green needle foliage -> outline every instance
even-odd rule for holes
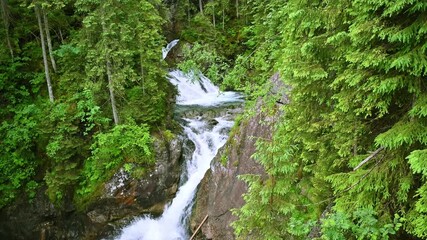
[[[423,1],[388,1],[384,0],[332,1],[297,1],[289,0],[267,13],[270,19],[281,18],[275,42],[280,48],[268,50],[259,47],[255,48],[255,52],[261,51],[273,59],[284,83],[290,86],[290,103],[283,107],[284,115],[275,130],[272,141],[259,141],[257,152],[254,156],[265,168],[268,177],[244,176],[249,185],[249,190],[245,197],[246,204],[235,212],[239,218],[234,224],[238,238],[271,239],[301,239],[317,237],[324,239],[392,239],[427,238],[425,156],[427,125],[425,111],[426,107],[427,47],[427,3]],[[275,20],[266,20],[266,26]],[[266,69],[268,74],[272,74],[272,70]]]
[[[163,36],[163,30],[165,9],[161,1],[133,0],[103,1],[81,1],[77,0],[57,1],[1,0],[0,51],[0,147],[2,151],[0,155],[0,208],[5,207],[22,194],[32,197],[39,186],[47,187],[46,194],[58,208],[74,197],[75,203],[84,208],[82,202],[89,204],[105,181],[123,165],[131,172],[132,166],[139,166],[135,171],[143,173],[143,168],[150,166],[153,161],[150,151],[150,134],[156,131],[164,131],[171,126],[171,108],[174,90],[167,80],[164,61],[161,61],[161,49],[166,42]],[[50,101],[45,77],[49,74],[54,101]],[[113,125],[114,110],[119,121]],[[45,44],[41,44],[42,37]]]

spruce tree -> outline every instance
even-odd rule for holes
[[[426,36],[425,25],[427,5],[422,1],[289,1],[281,8],[269,13],[269,17],[281,14],[281,49],[274,52],[279,55],[281,76],[285,84],[290,86],[290,103],[283,107],[285,113],[270,142],[259,142],[257,153],[253,156],[263,164],[268,175],[266,179],[254,176],[246,176],[250,191],[245,195],[246,205],[236,212],[240,219],[235,224],[237,236],[261,237],[266,236],[270,239],[306,238],[310,236],[320,236],[315,227],[320,225],[325,239],[377,238],[378,239],[415,237],[425,238],[425,170],[424,157],[426,124],[424,110],[426,66]]]

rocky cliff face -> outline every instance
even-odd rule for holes
[[[235,239],[233,230],[230,224],[237,218],[230,213],[232,209],[241,207],[244,203],[242,195],[247,192],[247,185],[242,181],[238,179],[238,175],[251,174],[264,175],[263,167],[251,158],[256,149],[255,144],[258,138],[267,139],[271,138],[272,132],[272,128],[280,115],[280,111],[276,114],[272,116],[262,112],[263,100],[259,99],[255,107],[255,114],[247,119],[240,122],[239,126],[235,126],[227,143],[213,161],[211,168],[206,174],[199,187],[194,206],[190,224],[190,228],[194,232],[207,214],[208,218],[197,234],[197,239]],[[287,102],[287,98],[282,93],[284,88],[277,74],[270,79],[272,83],[271,94],[277,96],[277,102],[279,105]]]
[[[111,237],[118,228],[129,221],[135,216],[147,213],[158,215],[162,213],[164,205],[176,194],[181,170],[181,160],[183,138],[179,136],[169,141],[159,139],[154,142],[154,151],[156,155],[156,164],[153,170],[141,178],[134,178],[122,168],[105,184],[100,198],[84,212],[76,211],[71,201],[61,210],[56,209],[49,201],[44,193],[45,189],[40,189],[33,201],[29,203],[23,199],[15,204],[0,211],[0,239],[39,239],[43,240],[52,239],[98,239]]]

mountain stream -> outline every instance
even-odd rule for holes
[[[180,71],[176,70],[169,73],[169,80],[172,84],[176,85],[179,92],[177,99],[177,109],[195,109],[201,113],[194,116],[182,118],[182,126],[184,130],[184,134],[194,143],[195,149],[191,156],[186,159],[179,189],[175,197],[169,205],[165,207],[163,214],[157,218],[153,218],[150,216],[144,216],[134,221],[128,226],[121,230],[121,234],[115,239],[122,240],[184,240],[189,239],[188,222],[197,188],[204,175],[209,168],[212,160],[227,140],[229,131],[233,124],[233,115],[221,113],[223,116],[204,117],[203,113],[203,109],[220,108],[225,105],[240,102],[242,101],[241,95],[235,92],[221,92],[208,78],[201,76],[195,81],[191,76]]]

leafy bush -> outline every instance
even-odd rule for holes
[[[120,167],[125,166],[126,170],[131,171],[129,163],[134,163],[141,167],[149,167],[154,161],[151,150],[151,139],[148,127],[145,125],[118,125],[106,133],[98,133],[95,137],[95,141],[91,147],[91,156],[85,161],[82,176],[83,180],[77,193],[76,198],[79,207],[84,207],[90,204],[90,200],[98,194],[99,188],[103,186],[104,181],[108,180]]]
[[[0,134],[2,138],[0,142],[0,146],[2,150],[0,153],[0,208],[13,201],[18,194],[20,189],[27,189],[31,191],[35,190],[35,182],[31,181],[36,173],[38,163],[34,151],[34,139],[36,139],[37,135],[36,129],[38,125],[38,121],[37,116],[40,111],[35,105],[29,105],[25,106],[21,106],[14,111],[15,116],[9,121],[6,120],[0,123]]]

